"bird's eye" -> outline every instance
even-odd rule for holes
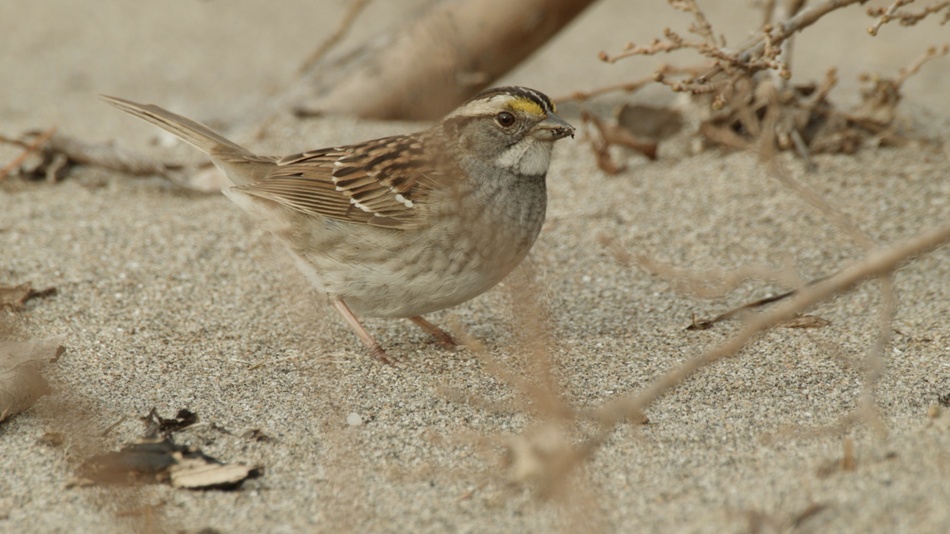
[[[515,117],[511,112],[502,111],[496,116],[496,120],[499,125],[506,128],[512,126],[515,122]]]

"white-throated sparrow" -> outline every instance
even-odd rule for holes
[[[326,293],[375,358],[390,363],[386,353],[361,324],[356,315],[409,318],[444,345],[454,345],[451,336],[421,315],[463,303],[495,286],[524,259],[542,228],[546,205],[545,181],[554,142],[574,133],[573,127],[555,115],[555,106],[547,96],[523,87],[500,87],[475,96],[428,130],[345,146],[314,150],[281,158],[257,156],[201,124],[158,107],[105,96],[106,102],[163,128],[207,153],[235,185],[223,191],[231,200],[256,217],[287,246],[299,269],[317,289]]]

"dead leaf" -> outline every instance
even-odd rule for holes
[[[180,431],[198,422],[198,415],[186,409],[180,409],[175,418],[167,419],[160,416],[155,408],[152,408],[147,416],[140,418],[146,425],[145,435],[150,438],[160,436],[170,437],[172,433]]]
[[[168,479],[167,471],[176,461],[173,456],[178,447],[169,440],[144,440],[124,447],[120,450],[93,456],[84,461],[79,470],[85,480],[85,485],[98,483],[109,484],[134,483],[159,483]]]
[[[86,460],[79,469],[83,479],[78,483],[82,485],[101,484],[159,483],[169,482],[173,487],[192,489],[236,489],[244,480],[261,476],[263,469],[239,464],[225,464],[193,447],[175,444],[170,438],[158,439],[147,438],[123,448],[119,451],[94,456]]]
[[[62,346],[65,335],[23,342],[0,341],[0,422],[29,408],[41,397],[51,391],[40,371],[47,362],[55,360],[65,350]]]
[[[241,464],[224,464],[202,454],[200,457],[194,457],[184,458],[170,469],[171,485],[176,488],[197,489],[233,489],[249,478],[255,478],[260,475],[260,470]]]
[[[51,287],[41,290],[34,290],[30,281],[16,286],[0,285],[0,308],[7,308],[15,310],[21,309],[27,301],[33,298],[49,296],[56,294],[56,287]]]

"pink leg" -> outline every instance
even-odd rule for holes
[[[452,349],[456,347],[457,343],[451,335],[439,327],[428,321],[421,316],[410,317],[411,321],[420,327],[426,332],[435,338],[436,343],[441,347],[447,349]]]
[[[387,364],[393,365],[394,363],[387,355],[386,353],[359,321],[342,299],[337,298],[332,301],[334,306],[361,340],[370,351],[373,358]]]

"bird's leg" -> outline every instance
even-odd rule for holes
[[[420,327],[426,332],[435,338],[436,343],[441,347],[447,349],[454,349],[458,344],[454,338],[449,333],[427,320],[421,316],[415,316],[408,318],[414,323]]]
[[[384,363],[393,365],[394,361],[390,359],[386,353],[378,343],[359,321],[342,299],[334,298],[332,301],[334,306],[365,345],[370,351],[373,358]]]

